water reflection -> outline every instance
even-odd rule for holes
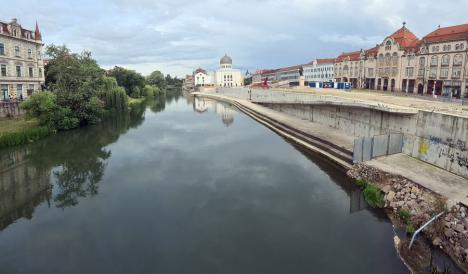
[[[199,113],[203,113],[209,110],[213,111],[220,116],[222,121],[224,125],[228,127],[234,123],[234,117],[237,112],[233,106],[229,104],[225,103],[200,97],[194,97],[193,102],[193,110]]]
[[[2,150],[0,156],[0,231],[22,217],[31,219],[36,206],[46,200],[49,204],[52,199],[54,207],[63,208],[77,205],[82,198],[98,195],[99,186],[106,169],[106,161],[110,158],[112,153],[107,146],[118,141],[119,137],[130,129],[139,127],[144,121],[146,108],[150,109],[154,114],[164,110],[166,101],[164,97],[158,97],[133,106],[127,113],[116,114],[106,118],[98,125],[66,132],[62,132],[33,144],[17,148]],[[179,96],[173,94],[169,96],[175,101]]]

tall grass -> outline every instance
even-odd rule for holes
[[[49,135],[54,132],[46,127],[35,127],[33,128],[27,128],[17,132],[10,132],[0,135],[0,148],[15,146],[25,144],[36,141]]]

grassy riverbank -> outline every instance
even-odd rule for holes
[[[16,118],[0,118],[0,148],[2,148],[25,144],[36,141],[49,135],[53,132],[46,127],[40,126],[37,119],[28,119],[23,116]]]

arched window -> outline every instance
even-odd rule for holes
[[[395,51],[392,56],[392,60],[393,66],[397,66],[398,64],[398,55]]]
[[[391,63],[391,57],[390,53],[387,53],[385,56],[385,62],[386,66],[389,66]]]
[[[385,50],[391,50],[392,43],[389,39],[386,43]]]
[[[345,65],[343,69],[343,73],[346,74],[348,73],[348,65]]]
[[[450,56],[447,54],[442,56],[441,65],[444,66],[448,66],[450,63]]]
[[[438,56],[432,56],[431,59],[430,65],[433,66],[438,66]]]
[[[379,65],[382,66],[384,65],[384,55],[383,54],[379,54],[378,59]]]
[[[456,54],[454,57],[453,61],[453,65],[455,66],[459,66],[462,65],[463,61],[463,57],[462,54]]]
[[[424,67],[425,65],[425,57],[420,57],[419,61],[419,65],[420,67]]]

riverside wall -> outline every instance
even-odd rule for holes
[[[336,96],[311,94],[277,90],[249,90],[245,88],[219,88],[216,92],[226,95],[244,99],[249,99],[253,102],[278,111],[303,119],[329,126],[339,130],[346,134],[356,137],[370,137],[383,134],[400,133],[404,134],[403,153],[439,167],[468,179],[468,117],[403,107],[388,104],[343,98]]]

